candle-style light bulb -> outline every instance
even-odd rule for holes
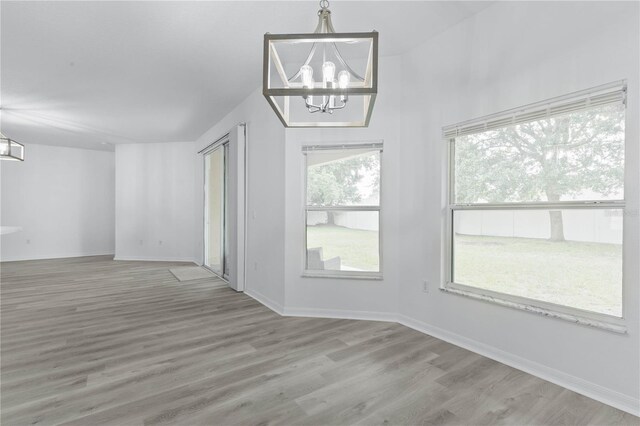
[[[304,87],[307,88],[312,88],[313,86],[313,69],[311,66],[307,65],[303,65],[300,69],[301,79]]]
[[[328,61],[323,63],[322,69],[323,75],[323,79],[324,83],[329,82],[333,83],[335,75],[335,64],[332,62]]]
[[[347,89],[349,85],[350,79],[350,75],[345,69],[338,74],[338,84],[339,88],[343,89]]]
[[[335,98],[336,97],[332,95],[329,97],[329,101],[328,105],[329,109],[334,109],[336,105]],[[332,83],[332,87],[337,87],[338,82],[334,79]]]
[[[305,86],[307,88],[314,88],[315,86],[315,82],[313,78],[314,77],[310,77],[307,85],[306,83]],[[308,95],[307,98],[306,98],[309,104],[313,104],[313,97],[312,95]]]

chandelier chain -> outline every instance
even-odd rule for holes
[[[329,1],[327,0],[320,0],[319,3],[321,9],[328,9],[329,7]]]

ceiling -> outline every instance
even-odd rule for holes
[[[116,1],[98,2],[4,1],[0,2],[1,24],[1,124],[3,133],[23,143],[35,143],[112,150],[113,144],[128,143],[194,141],[261,84],[262,38],[264,33],[311,32],[316,26],[317,1],[286,1],[138,2]],[[333,1],[331,5],[334,25],[338,31],[380,31],[380,56],[400,54],[462,20],[489,6],[490,2],[426,1]]]

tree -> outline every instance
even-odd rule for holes
[[[490,202],[521,202],[554,201],[601,198],[619,194],[623,187],[624,141],[624,105],[608,105],[595,108],[456,138],[456,170],[465,172],[456,175],[456,203]],[[550,240],[564,241],[562,211],[550,211]]]
[[[307,173],[307,204],[321,206],[336,206],[356,203],[362,201],[362,180],[368,175],[374,174],[372,188],[375,194],[379,189],[379,156],[377,152],[372,152],[365,155],[357,155],[326,162],[309,166]],[[335,224],[333,212],[328,210],[328,224]]]

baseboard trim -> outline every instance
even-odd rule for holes
[[[284,313],[284,307],[280,304],[267,297],[260,293],[254,290],[249,289],[245,289],[244,293],[265,306],[281,316],[285,316]]]
[[[114,252],[108,253],[98,252],[100,253],[92,253],[88,254],[84,253],[80,254],[68,254],[62,255],[58,254],[52,255],[40,255],[32,257],[22,257],[6,258],[0,255],[0,262],[15,262],[19,261],[42,260],[67,259],[72,258],[91,257],[98,256],[114,256]]]
[[[398,315],[398,322],[408,327],[479,354],[509,366],[520,370],[598,401],[634,415],[640,416],[640,401],[632,397],[560,371],[485,344],[428,324],[403,315]]]
[[[302,308],[291,307],[286,307],[284,310],[284,316],[310,317],[343,319],[366,320],[372,321],[397,322],[397,316],[394,314],[385,312],[367,311],[338,310],[332,309]]]
[[[181,258],[169,257],[165,258],[159,257],[152,257],[146,258],[148,257],[126,256],[116,256],[113,260],[120,261],[138,261],[161,262],[188,262],[193,263],[197,265],[193,258]]]
[[[268,297],[252,289],[246,289],[244,293],[273,311],[282,316],[293,317],[333,318],[338,319],[345,319],[364,320],[390,322],[397,322],[397,318],[395,314],[371,311],[359,311],[309,308],[295,308],[285,307],[281,304],[276,302]]]

